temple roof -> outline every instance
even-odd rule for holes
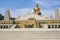
[[[41,15],[37,15],[30,13],[32,14],[25,15],[27,16],[20,17],[19,21],[20,20],[28,20],[30,18],[35,18],[37,20],[48,20],[48,18]]]

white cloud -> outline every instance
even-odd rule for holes
[[[53,7],[54,5],[57,6],[59,5],[60,6],[60,0],[31,0],[36,3],[37,3],[45,8],[48,8],[43,10],[41,7],[42,16],[43,15],[47,17],[50,17],[51,13],[52,14],[54,18],[55,12],[54,13],[55,9]],[[51,9],[52,6],[53,9]],[[60,7],[58,8],[60,9]]]
[[[15,17],[22,16],[26,15],[31,12],[31,9],[29,8],[24,8],[22,9],[18,9],[11,11],[11,17]]]
[[[4,15],[4,11],[5,13],[4,9],[5,10],[4,8],[0,8],[0,14]]]
[[[53,5],[60,5],[60,1],[58,0],[33,0],[33,2],[37,3],[45,7],[51,7]]]
[[[46,17],[50,18],[51,14],[53,15],[53,19],[55,14],[54,11],[55,10],[41,10],[42,15]]]
[[[21,8],[23,9],[18,9],[12,10],[11,8],[10,13],[11,18],[12,17],[16,17],[17,18],[19,16],[23,16],[29,14],[27,13],[31,13],[32,9],[30,8]],[[46,8],[45,10],[41,9],[41,12],[43,16],[50,17],[51,13],[54,17],[54,8],[53,10],[51,9],[47,10]],[[4,15],[5,13],[4,14],[5,10],[4,8],[0,8],[0,13]],[[38,0],[37,2],[39,2],[39,4],[43,5],[42,4],[44,5],[44,1],[40,2]],[[60,10],[60,8],[58,9]],[[60,12],[60,11],[59,11],[59,12]]]
[[[55,15],[55,9],[53,9],[45,10],[41,9],[41,12],[43,16],[51,18],[49,17],[52,15],[54,19]],[[59,9],[59,17],[60,15],[60,7]]]
[[[31,13],[31,8],[21,8],[23,9],[18,9],[12,10],[11,8],[10,13],[11,17],[15,17],[27,15],[29,13]],[[60,5],[60,1],[58,0],[33,0],[33,2],[38,3],[38,4],[43,6],[44,7],[52,7],[54,5]],[[54,17],[54,10],[50,9],[44,9],[46,10],[41,9],[42,15],[49,17],[50,17],[51,13]],[[4,8],[0,8],[0,13],[4,15],[5,13],[5,9]],[[59,7],[59,9],[60,9],[60,8]],[[59,10],[59,12],[60,12],[60,11]]]
[[[29,8],[23,8],[21,9],[14,9],[16,10],[9,9],[10,11],[10,16],[13,17],[17,18],[19,16],[23,16],[29,14],[27,13],[31,13],[31,9]],[[0,14],[5,15],[5,10],[7,9],[1,8],[0,9]]]

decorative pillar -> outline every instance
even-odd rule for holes
[[[1,28],[2,30],[2,26],[1,24]]]
[[[55,29],[55,24],[54,27]]]
[[[5,28],[6,30],[6,26],[5,24]]]
[[[58,24],[57,27],[58,29]]]
[[[2,26],[2,30],[4,27],[5,26]]]

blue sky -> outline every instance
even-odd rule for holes
[[[6,14],[4,13],[6,8],[7,8],[11,11],[10,12],[11,17],[15,17],[27,15],[27,14],[31,13],[32,9],[36,3],[38,4],[41,12],[43,16],[50,17],[50,15],[54,15],[54,11],[56,7],[58,7],[60,12],[60,0],[0,0],[0,14],[4,14],[2,15]]]

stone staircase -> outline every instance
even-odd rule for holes
[[[16,27],[16,25],[13,25],[12,24],[11,29],[15,29],[13,28]]]

